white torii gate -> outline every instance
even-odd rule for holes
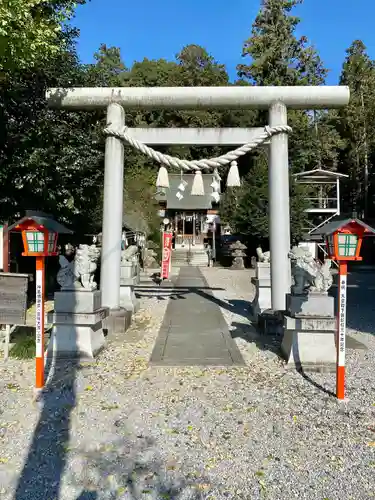
[[[204,109],[269,109],[269,126],[287,125],[287,108],[298,109],[321,109],[345,107],[351,95],[347,86],[254,87],[231,87],[153,87],[89,88],[49,89],[46,94],[49,106],[76,109],[107,109],[107,124],[120,130],[125,126],[125,109]],[[285,311],[286,294],[290,291],[290,267],[288,256],[290,243],[288,133],[280,133],[270,138],[269,171],[269,223],[271,259],[272,309],[276,311]],[[123,195],[124,146],[121,139],[109,135],[106,140],[105,153],[104,192],[101,271],[102,305],[116,311],[120,308],[120,274]],[[168,144],[220,145],[240,145],[251,141],[262,129],[229,128],[215,129],[194,128],[146,129],[129,128],[126,132],[147,145]]]

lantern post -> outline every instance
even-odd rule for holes
[[[345,367],[346,333],[347,282],[347,274],[348,262],[353,261],[362,261],[360,253],[363,237],[366,235],[375,235],[375,230],[358,219],[333,220],[312,233],[325,236],[328,258],[335,260],[339,266],[338,299],[337,324],[336,349],[337,349],[336,368],[336,397],[340,400],[345,400]]]
[[[22,236],[24,251],[21,255],[36,258],[36,318],[35,322],[36,332],[36,342],[35,365],[36,370],[35,385],[35,392],[40,392],[44,386],[44,358],[45,308],[44,304],[45,300],[45,257],[57,256],[58,252],[56,251],[58,235],[60,233],[73,233],[57,222],[50,216],[41,212],[35,212],[27,211],[25,217],[8,228],[8,231],[12,230],[22,232]]]

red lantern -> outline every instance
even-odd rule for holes
[[[338,299],[337,330],[336,344],[337,352],[336,383],[336,397],[341,400],[345,398],[345,354],[346,332],[347,271],[347,261],[362,261],[360,253],[363,237],[366,235],[375,235],[375,229],[374,229],[358,219],[353,218],[344,220],[333,220],[324,225],[311,233],[311,235],[319,235],[325,237],[327,252],[329,258],[338,261],[339,265]]]
[[[8,231],[21,231],[24,248],[23,256],[36,257],[36,384],[35,388],[38,393],[44,388],[44,308],[45,286],[45,268],[44,261],[45,257],[55,256],[59,255],[56,251],[58,233],[73,233],[48,215],[40,212],[34,212],[28,211],[23,218],[8,228]]]
[[[361,261],[362,259],[360,252],[363,238],[366,233],[372,233],[372,228],[356,220],[351,220],[351,221],[332,229],[325,234],[327,251],[330,258],[339,261]],[[324,225],[322,229],[329,230]]]
[[[24,248],[23,256],[42,257],[55,256],[59,254],[56,251],[58,233],[50,230],[43,226],[38,224],[32,220],[28,220],[16,226],[15,229],[22,231],[22,236]]]

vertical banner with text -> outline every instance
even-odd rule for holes
[[[43,345],[42,341],[43,319],[43,274],[42,270],[37,270],[36,273],[36,357],[40,359],[43,355]]]
[[[172,239],[172,233],[163,232],[163,242],[162,257],[161,274],[161,278],[164,279],[168,279],[171,266]]]
[[[36,363],[36,381],[35,390],[41,390],[44,386],[44,311],[45,269],[44,256],[37,256],[36,259],[36,329],[36,355],[35,359]]]
[[[340,262],[339,265],[339,273],[338,316],[337,349],[337,358],[336,381],[336,397],[341,400],[345,398],[345,364],[346,324],[347,290],[347,264]]]

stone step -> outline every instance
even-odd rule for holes
[[[206,267],[208,262],[208,258],[206,253],[203,249],[199,248],[190,249],[190,253],[188,249],[177,249],[173,250],[172,257],[172,265],[175,267],[185,267],[189,266],[200,267]]]

